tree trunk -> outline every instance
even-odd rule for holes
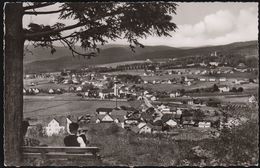
[[[24,42],[22,24],[22,15],[23,17],[22,8],[22,3],[7,3],[5,7],[5,43],[4,54],[5,52],[4,61],[4,117],[4,145],[5,161],[5,165],[10,166],[17,166],[20,164],[21,154],[20,147],[22,142],[21,127],[23,116],[23,54]]]

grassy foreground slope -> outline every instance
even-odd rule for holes
[[[151,165],[156,166],[175,166],[179,165],[186,166],[215,166],[219,165],[223,166],[240,165],[245,166],[254,165],[258,165],[258,141],[259,143],[258,134],[259,130],[258,125],[258,119],[256,118],[247,123],[231,130],[224,129],[219,137],[215,139],[208,139],[196,141],[187,140],[177,141],[170,139],[172,138],[156,135],[138,135],[122,129],[112,124],[99,124],[89,125],[90,146],[96,146],[101,147],[102,163],[98,163],[87,161],[66,162],[65,165],[102,165],[113,166],[117,165],[138,166],[147,166]],[[43,142],[49,145],[59,145],[63,146],[63,136],[44,138],[38,138]],[[65,163],[55,162],[46,162],[47,165],[62,165]]]

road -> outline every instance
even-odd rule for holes
[[[147,107],[150,107],[148,108],[153,107],[155,111],[156,114],[157,112],[158,116],[157,119],[156,117],[154,121],[161,119],[161,118],[163,115],[157,108],[153,106],[149,100],[144,96],[143,97],[144,101]]]

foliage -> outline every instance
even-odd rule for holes
[[[172,22],[172,18],[171,14],[176,14],[176,4],[169,2],[136,3],[124,2],[120,3],[108,2],[102,3],[90,2],[86,3],[78,2],[65,2],[67,3],[62,3],[57,11],[51,11],[54,13],[59,13],[59,20],[73,19],[76,23],[71,25],[66,25],[62,23],[58,22],[53,25],[41,25],[34,23],[30,23],[27,29],[24,29],[25,35],[25,39],[33,42],[34,46],[38,46],[51,48],[51,53],[57,52],[53,45],[53,41],[60,41],[63,45],[68,47],[71,51],[73,56],[80,55],[89,58],[97,55],[94,51],[99,52],[98,44],[104,45],[109,40],[114,40],[120,38],[125,38],[130,44],[130,48],[134,51],[135,46],[145,47],[137,41],[150,35],[165,36],[170,36],[169,32],[174,31],[178,27]],[[31,15],[44,14],[44,12],[33,11],[38,5],[48,6],[56,4],[54,3],[33,3],[29,6],[24,7],[24,15]],[[85,49],[89,53],[80,53],[75,50],[75,45],[78,41],[81,45],[81,47]],[[67,30],[74,30],[71,34],[64,36],[60,33]],[[76,28],[80,28],[77,31]]]
[[[214,84],[212,88],[213,93],[214,92],[218,92],[219,90],[218,86],[215,84]]]
[[[133,83],[137,84],[141,83],[142,79],[139,75],[122,74],[118,74],[120,75],[117,75],[117,79],[122,82],[125,83]]]

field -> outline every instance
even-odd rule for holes
[[[113,108],[117,105],[114,101],[88,101],[80,98],[74,95],[74,97],[66,95],[44,96],[25,96],[24,99],[24,107],[23,109],[24,113],[24,117],[40,118],[60,116],[75,115],[91,114],[92,116],[96,111],[96,109],[100,107]],[[129,106],[128,102],[121,102],[117,101],[118,106],[123,106],[121,105]]]

